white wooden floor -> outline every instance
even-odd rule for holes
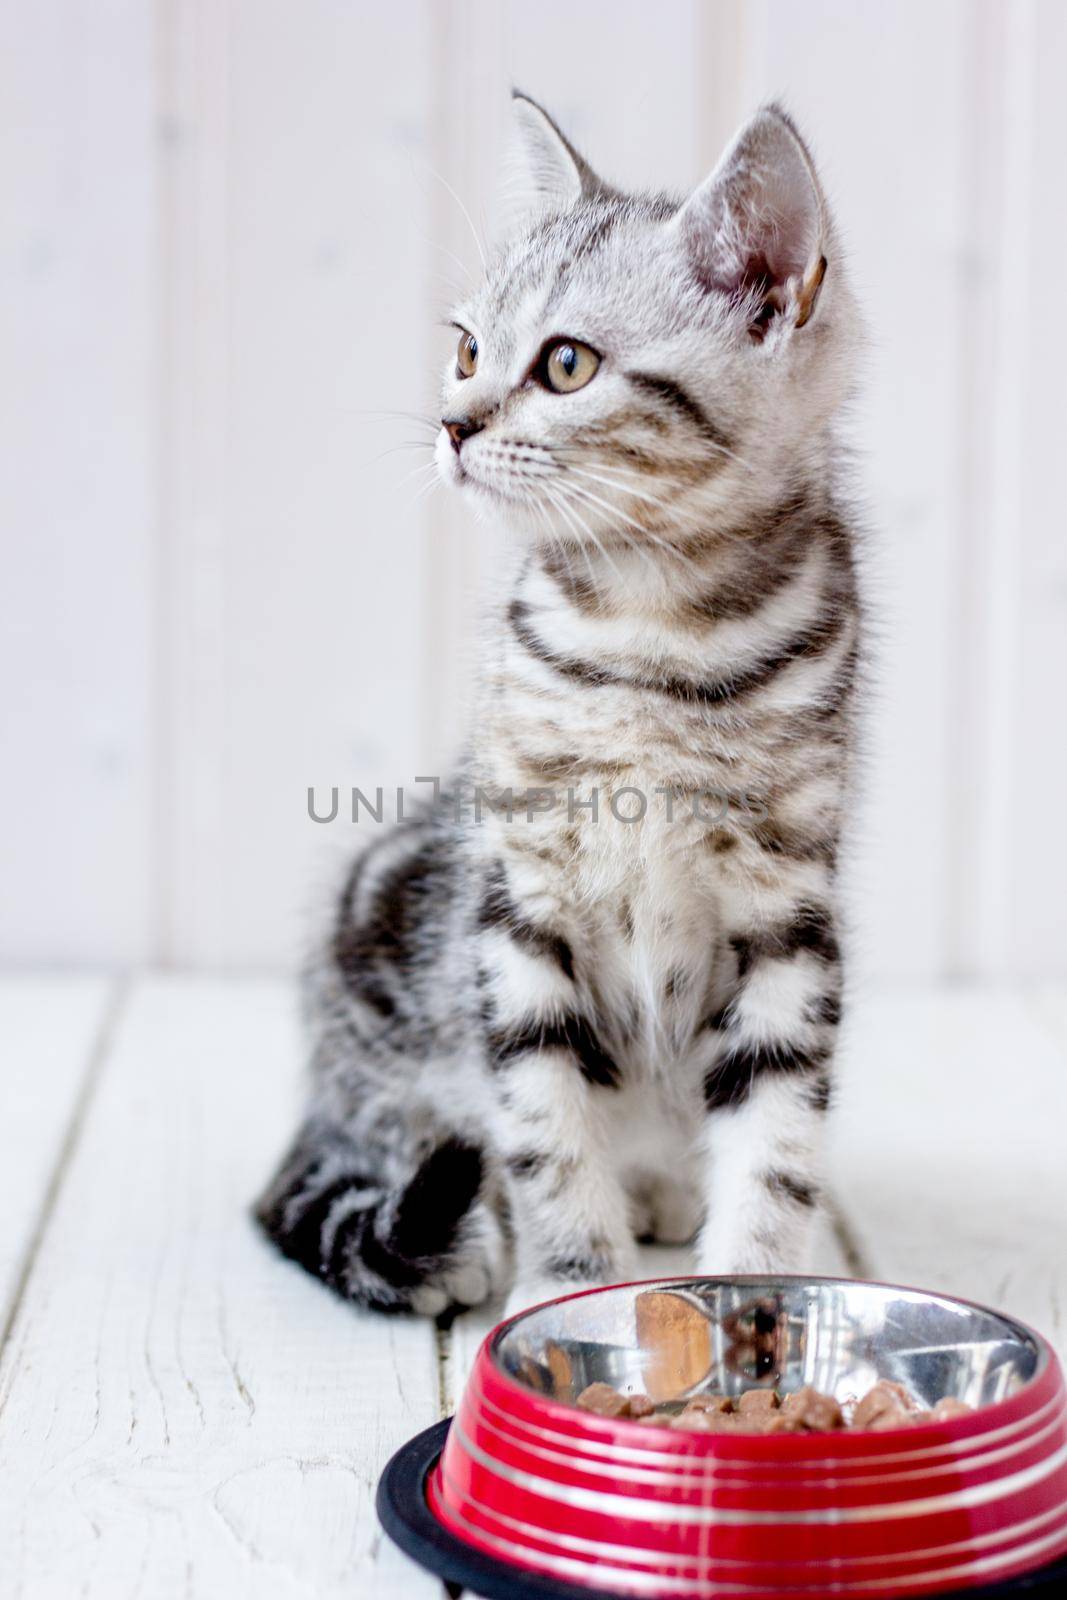
[[[299,1095],[300,1058],[290,989],[278,982],[155,978],[120,985],[101,979],[12,979],[0,985],[0,1590],[7,1597],[181,1600],[372,1600],[375,1596],[440,1597],[440,1589],[391,1548],[372,1512],[376,1476],[391,1450],[450,1409],[471,1351],[490,1318],[466,1319],[446,1335],[422,1325],[357,1315],[265,1247],[247,1219],[247,1206],[291,1128]],[[855,1006],[835,1127],[835,1193],[840,1226],[822,1250],[826,1269],[912,1282],[989,1300],[1033,1322],[1066,1347],[1067,1180],[1063,1152],[1067,1083],[1067,994],[952,992],[867,994]],[[676,1269],[677,1253],[647,1252],[649,1275]]]

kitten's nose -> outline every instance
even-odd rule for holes
[[[483,422],[467,417],[448,419],[442,419],[442,425],[450,437],[453,447],[458,453],[464,440],[475,434],[485,426]]]

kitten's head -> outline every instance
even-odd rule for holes
[[[458,347],[445,376],[437,461],[444,478],[528,530],[594,543],[678,540],[709,526],[728,506],[740,511],[780,491],[825,449],[826,426],[847,385],[857,327],[828,210],[810,155],[789,118],[775,106],[762,110],[741,130],[710,177],[683,203],[664,196],[626,196],[601,181],[539,106],[518,93],[515,102],[531,202],[523,229],[492,259],[479,290],[454,310]]]

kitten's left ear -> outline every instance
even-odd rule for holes
[[[604,184],[566,138],[547,112],[537,102],[514,88],[512,95],[519,140],[523,195],[519,198],[523,210],[557,213],[571,209],[579,200],[611,194],[612,190]]]
[[[789,117],[777,106],[768,106],[743,127],[710,176],[683,206],[675,221],[694,270],[705,288],[739,299],[747,298],[751,309],[749,331],[754,339],[762,339],[776,314],[794,313],[794,327],[801,328],[812,317],[827,268],[830,228],[826,202],[809,153]]]

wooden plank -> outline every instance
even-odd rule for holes
[[[255,1596],[256,1600],[440,1594],[383,1538],[372,1510],[376,1477],[390,1451],[437,1416],[436,1346],[430,1326],[358,1315],[271,1251],[254,1230],[246,1208],[294,1124],[297,1052],[289,988],[263,982],[152,980],[132,994],[14,1324],[0,1378],[0,1452],[8,1482],[0,1503],[0,1537],[8,1592],[114,1597]]]
[[[839,1200],[869,1271],[887,1279],[975,1298],[1010,1312],[1037,1326],[1067,1354],[1062,1313],[1067,1255],[1067,1182],[1062,1143],[1067,1031],[1058,1039],[1017,994],[958,989],[937,992],[907,991],[868,996],[857,1004],[846,1050],[834,1139]]]
[[[80,1098],[89,1078],[94,1052],[114,988],[106,979],[91,977],[65,978],[26,977],[0,980],[0,1038],[3,1042],[3,1088],[0,1126],[0,1329],[5,1328],[30,1260],[64,1151],[76,1123]]]

